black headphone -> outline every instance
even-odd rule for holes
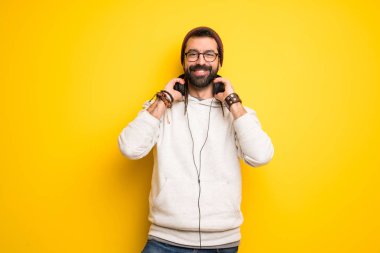
[[[176,82],[175,84],[173,88],[173,89],[178,91],[184,96],[186,95],[185,88],[186,90],[187,80],[185,74],[181,74],[181,75],[177,77],[185,80],[185,85],[180,84],[182,83]],[[214,95],[220,92],[224,92],[225,91],[225,87],[223,82],[216,82],[218,83],[214,83],[212,87],[213,87],[213,92],[212,90],[213,95]],[[221,76],[217,74],[216,77],[221,77]]]

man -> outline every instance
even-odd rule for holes
[[[153,102],[147,102],[136,118],[122,131],[118,139],[121,152],[131,159],[139,159],[147,155],[153,147],[154,163],[149,201],[149,220],[151,224],[148,237],[143,253],[160,252],[237,252],[241,237],[240,229],[243,219],[240,209],[241,199],[241,176],[239,158],[254,167],[268,163],[273,157],[274,150],[271,140],[263,130],[254,110],[242,105],[241,100],[228,80],[216,75],[223,62],[223,44],[217,33],[209,27],[196,27],[187,34],[182,44],[181,61],[185,74],[184,78],[174,78],[168,82],[163,91],[157,93],[157,99]],[[215,83],[222,83],[225,90],[215,93]],[[178,82],[185,89],[184,95],[173,87]]]

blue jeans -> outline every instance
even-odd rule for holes
[[[146,244],[142,252],[143,253],[234,253],[238,252],[238,246],[229,248],[217,249],[195,249],[180,247],[160,242],[159,242],[155,240],[149,239]]]

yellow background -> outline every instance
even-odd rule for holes
[[[181,74],[180,48],[183,37],[190,29],[200,25],[211,26],[221,35],[225,48],[225,59],[220,74],[230,80],[245,105],[255,109],[264,129],[272,139],[275,149],[274,159],[267,165],[256,169],[243,164],[243,214],[242,239],[239,252],[272,253],[297,252],[380,252],[380,167],[379,142],[380,76],[379,1],[197,1],[87,1],[2,1],[0,5],[0,121],[0,252],[140,252],[145,243],[149,224],[147,219],[148,197],[152,164],[152,154],[138,161],[131,161],[121,155],[116,144],[119,133],[137,114],[144,102],[149,99],[171,79]]]

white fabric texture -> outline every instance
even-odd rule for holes
[[[241,175],[239,159],[243,159],[245,163],[253,167],[257,167],[268,163],[273,157],[274,149],[270,138],[263,130],[254,110],[244,106],[247,112],[235,120],[230,112],[224,106],[224,117],[219,102],[213,98],[200,100],[189,95],[188,102],[187,115],[184,114],[184,101],[173,103],[172,109],[167,109],[160,121],[146,110],[150,103],[146,103],[136,118],[123,129],[118,138],[119,148],[124,155],[131,159],[139,159],[144,157],[153,149],[154,162],[149,200],[149,221],[152,223],[149,234],[175,243],[192,246],[199,245],[199,219],[198,198],[200,189],[200,230],[202,234],[202,245],[209,246],[226,244],[240,240],[240,227],[243,221],[243,216],[240,209],[241,199]],[[207,135],[209,116],[210,122],[207,140],[200,155],[201,149]],[[200,173],[200,185],[198,181],[198,173]]]

